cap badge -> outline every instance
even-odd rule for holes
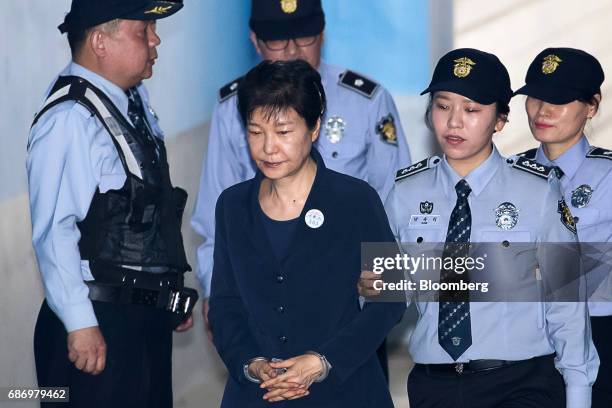
[[[326,135],[329,141],[334,144],[340,142],[344,135],[344,131],[346,126],[346,122],[342,118],[338,116],[331,116],[327,121],[325,126],[326,130]]]
[[[160,14],[158,15],[164,14],[169,11],[172,7],[173,6],[157,6],[153,8],[144,12],[144,14]]]
[[[458,59],[454,60],[455,63],[453,73],[456,77],[461,78],[467,77],[471,73],[472,67],[477,64],[467,57],[463,57]]]
[[[558,67],[560,62],[562,62],[562,60],[557,56],[553,54],[552,54],[545,57],[544,57],[542,65],[542,73],[546,74],[546,75],[554,73]]]
[[[294,13],[297,9],[297,0],[282,0],[280,1],[281,5],[281,8],[284,13],[289,14]]]

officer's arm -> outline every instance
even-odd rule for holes
[[[408,167],[411,163],[409,150],[396,106],[389,92],[382,87],[374,97],[372,108],[369,111],[368,129],[369,137],[369,147],[367,155],[368,181],[377,191],[384,203],[386,198],[394,183],[396,171],[401,168]]]
[[[406,308],[406,302],[367,302],[362,310],[350,323],[339,330],[332,339],[320,346],[316,351],[325,356],[332,366],[328,380],[340,383],[344,382],[359,367],[375,354],[376,350],[381,344],[393,326],[399,322]],[[358,222],[362,223],[362,242],[386,242],[393,245],[395,240],[390,228],[383,206],[374,190],[369,190],[366,208],[363,214],[358,214]]]
[[[81,235],[75,223],[85,217],[98,183],[92,165],[98,158],[95,157],[96,151],[92,148],[93,120],[87,120],[88,115],[78,110],[83,107],[75,106],[71,109],[48,111],[34,127],[31,133],[27,161],[27,167],[32,225],[32,240],[43,282],[48,304],[63,323],[68,332],[97,325],[97,321],[88,294],[88,287],[84,284],[81,270],[81,261],[78,244]]]
[[[591,387],[595,380],[599,364],[599,359],[591,339],[588,310],[584,294],[585,287],[579,272],[580,264],[579,252],[577,250],[577,235],[572,231],[574,227],[568,218],[563,219],[562,209],[559,203],[561,195],[553,190],[542,211],[538,233],[538,259],[545,284],[548,299],[557,299],[545,302],[545,316],[548,334],[556,352],[555,364],[562,374],[566,385],[567,408],[585,408],[591,405]]]
[[[236,382],[244,384],[250,383],[243,373],[244,364],[253,358],[263,356],[249,328],[247,312],[238,289],[229,255],[225,219],[232,216],[224,214],[223,195],[219,198],[216,208],[217,229],[215,235],[214,260],[214,272],[212,276],[209,317],[211,328],[214,334],[213,341],[230,374]]]
[[[224,189],[244,180],[245,176],[240,165],[240,158],[231,142],[236,136],[233,132],[244,133],[241,128],[236,110],[230,108],[229,104],[235,103],[235,97],[216,105],[212,118],[209,133],[207,150],[202,169],[198,196],[192,217],[191,224],[195,231],[204,238],[204,242],[197,248],[197,275],[203,291],[203,299],[210,296],[210,286],[213,264],[213,256],[215,229],[215,205],[219,196]]]

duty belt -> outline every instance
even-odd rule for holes
[[[429,374],[436,375],[449,375],[454,376],[470,374],[493,370],[520,364],[533,363],[549,360],[553,363],[555,354],[552,354],[524,360],[498,360],[492,359],[472,360],[468,362],[445,364],[417,364],[414,366],[423,369]]]
[[[197,291],[183,286],[182,274],[176,273],[150,273],[119,268],[114,268],[114,273],[106,275],[97,270],[96,276],[97,280],[85,282],[89,289],[89,300],[120,304],[133,305],[140,305],[159,309],[173,314],[178,325],[189,316],[198,298]],[[117,274],[117,269],[123,269],[121,274]]]

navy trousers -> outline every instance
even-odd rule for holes
[[[40,387],[69,387],[70,403],[42,403],[42,408],[103,408],[171,408],[173,403],[172,392],[171,361],[173,324],[167,314],[161,311],[143,306],[123,305],[101,302],[93,302],[94,310],[107,346],[106,368],[101,374],[94,376],[80,371],[68,360],[67,341],[67,333],[63,325],[45,301],[41,307],[35,329],[34,342],[35,357],[38,383]]]

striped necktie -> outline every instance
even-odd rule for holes
[[[472,342],[469,295],[469,291],[439,291],[438,339],[440,345],[455,361],[471,346]],[[456,184],[457,201],[450,217],[443,254],[444,261],[448,258],[456,259],[468,256],[471,227],[471,214],[468,199],[471,189],[468,183],[463,179]],[[469,284],[469,277],[467,273],[459,274],[452,269],[441,269],[440,283],[457,283],[463,281]]]

